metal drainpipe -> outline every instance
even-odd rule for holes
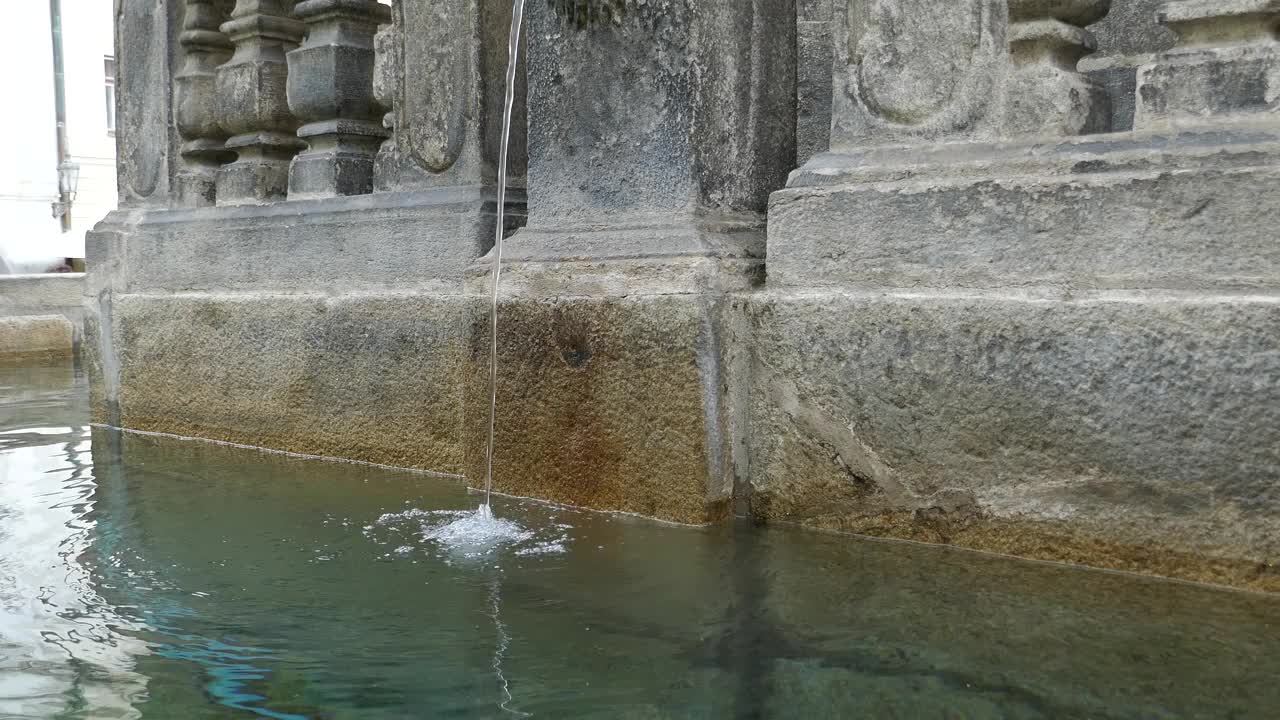
[[[66,130],[66,113],[65,80],[63,50],[61,0],[49,0],[53,58],[57,144],[57,172],[59,191],[59,201],[62,212],[60,219],[62,232],[67,234],[71,229],[71,189],[64,169],[68,159],[68,146]]]

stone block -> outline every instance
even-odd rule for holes
[[[75,334],[71,322],[61,315],[27,315],[21,316],[0,317],[0,362],[11,363],[65,359],[73,358],[75,345],[74,340]]]
[[[725,447],[718,301],[712,296],[686,295],[559,298],[504,296],[499,313],[497,420],[494,484],[496,491],[600,510],[621,511],[685,523],[707,523],[726,517],[731,508],[732,484]],[[487,303],[475,299],[466,360],[466,474],[471,484],[484,484],[490,403],[489,380],[490,326]]]
[[[628,5],[625,12],[591,11],[591,4],[533,2],[527,8],[529,48],[529,177],[531,222],[555,226],[574,223],[622,226],[634,215],[650,213],[666,217],[763,212],[769,192],[781,186],[795,159],[795,4],[786,0],[744,3],[733,0]]]
[[[114,297],[111,337],[118,360],[118,421],[125,427],[452,474],[461,472],[461,372],[465,356],[466,303],[457,296],[418,294],[279,295],[250,293],[235,295],[127,295]]]
[[[493,237],[493,200],[478,186],[407,193],[388,193],[244,207],[149,212],[114,234],[119,274],[114,286],[118,292],[211,292],[259,290],[290,291],[393,289],[460,289],[464,270],[489,248]]]
[[[1268,143],[1252,144],[1261,137],[1238,137],[1238,146],[1220,144],[1227,136],[1205,137],[1206,145],[1172,146],[1166,138],[1118,142],[1075,141],[1055,149],[1039,145],[1034,154],[1017,151],[1002,160],[1000,147],[975,147],[970,158],[962,148],[940,148],[934,156],[901,156],[895,164],[876,164],[877,156],[858,157],[824,171],[816,165],[793,178],[793,188],[775,194],[772,204],[767,267],[771,287],[846,286],[865,288],[976,288],[1036,286],[1061,295],[1099,288],[1244,289],[1273,286],[1280,278],[1280,253],[1273,238],[1280,208],[1256,201],[1260,193],[1280,192],[1280,181]]]
[[[747,300],[754,337],[750,429],[751,507],[755,517],[865,534],[945,543],[1048,560],[1063,561],[1280,591],[1280,528],[1273,510],[1280,498],[1280,363],[1280,302],[1275,294],[1221,295],[1117,292],[1074,301],[1035,299],[1009,293],[831,291],[769,292]]]
[[[1223,3],[1204,0],[1177,0],[1160,6],[1159,20],[1179,34],[1179,42],[1174,48],[1138,70],[1135,127],[1140,129],[1173,128],[1190,125],[1217,124],[1227,121],[1265,119],[1280,108],[1280,44],[1277,40],[1276,24],[1280,17],[1280,11],[1271,0],[1233,0]]]
[[[815,155],[829,150],[832,118],[832,88],[831,71],[833,64],[834,53],[829,19],[825,21],[802,21],[797,24],[797,112],[796,145],[797,165],[802,165]]]

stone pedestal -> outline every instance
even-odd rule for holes
[[[529,104],[529,223],[505,244],[502,303],[495,488],[507,492],[700,524],[721,517],[730,510],[733,480],[730,458],[729,358],[722,344],[731,322],[726,292],[747,290],[762,281],[763,213],[768,192],[781,185],[794,155],[793,3],[714,0],[707,2],[617,6],[588,3],[532,3],[528,6]],[[468,476],[483,478],[488,412],[488,322],[475,322],[467,378]],[[477,318],[486,317],[488,258],[474,268],[470,288],[477,298]]]
[[[1280,41],[1277,27],[1280,22],[1280,8],[1267,0],[1179,0],[1163,4],[1157,17],[1179,35],[1178,45],[1138,71],[1135,128],[1148,130],[1215,125],[1230,121],[1269,121],[1280,107]]]
[[[1110,6],[1110,0],[1013,0],[1009,3],[1010,21],[1008,42],[1013,66],[1007,88],[1005,135],[1076,135],[1108,131],[1111,117],[1110,101],[1103,86],[1078,71],[1080,60],[1097,48],[1096,39],[1085,27],[1104,17]]]
[[[495,185],[506,66],[506,47],[512,7],[511,0],[396,0],[392,12],[392,22],[381,29],[375,42],[377,49],[373,83],[375,96],[386,111],[385,125],[393,132],[378,154],[374,183],[378,192],[469,185]],[[517,94],[517,114],[513,123],[510,180],[520,196],[523,192],[525,167],[523,71]]]
[[[1280,192],[1280,130],[1266,104],[1274,18],[1268,3],[1168,2],[1163,16],[1183,42],[1138,72],[1138,132],[1073,138],[1105,127],[1110,112],[1096,86],[1077,72],[1077,62],[1094,44],[1085,28],[1107,11],[1107,2],[1009,2],[1007,18],[997,3],[881,2],[848,3],[838,23],[833,152],[811,159],[770,202],[766,290],[748,299],[751,358],[747,467],[753,516],[868,534],[958,544],[1048,559],[1130,569],[1144,552],[1158,573],[1259,587],[1256,576],[1280,555],[1266,508],[1280,485],[1275,384],[1260,379],[1280,376],[1274,345],[1280,326],[1280,253],[1273,238],[1280,209],[1258,199]]]

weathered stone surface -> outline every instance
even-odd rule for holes
[[[1159,169],[1059,176],[998,176],[952,177],[791,189],[775,195],[770,221],[768,269],[771,286],[946,287],[964,288],[1039,285],[1064,295],[1093,288],[1172,288],[1191,290],[1212,287],[1240,289],[1271,285],[1280,279],[1280,251],[1273,239],[1280,208],[1257,201],[1257,193],[1280,192],[1280,175],[1269,167],[1210,170]]]
[[[752,510],[757,517],[862,533],[954,544],[1022,555],[1280,591],[1280,542],[1272,513],[1280,491],[1280,353],[1273,339],[1280,333],[1280,302],[1274,294],[1217,297],[1119,293],[1077,301],[1024,300],[1009,294],[897,293],[816,292],[770,293],[747,300],[755,335],[750,427]]]
[[[0,275],[0,316],[62,314],[74,323],[78,320],[85,275],[77,273]]]
[[[461,470],[461,376],[465,352],[465,304],[459,297],[419,294],[277,295],[126,295],[113,298],[113,339],[119,359],[119,415],[124,427],[235,442],[270,448],[456,474]]]
[[[117,88],[117,148],[120,200],[122,205],[167,205],[177,138],[176,128],[172,121],[171,80],[177,49],[169,28],[177,28],[182,10],[181,3],[162,0],[118,0],[116,7],[118,25],[116,34]]]
[[[601,510],[623,511],[685,523],[704,523],[722,519],[730,510],[732,484],[721,440],[724,430],[716,297],[688,295],[573,298],[504,297],[500,312],[498,408],[494,487],[501,492]],[[477,299],[473,306],[466,363],[466,475],[473,486],[484,486],[489,404],[490,327],[487,304]]]
[[[1174,33],[1157,21],[1157,10],[1168,0],[1112,0],[1110,9],[1106,16],[1090,27],[1098,42],[1099,47],[1098,54],[1103,57],[1147,56],[1170,49],[1176,41]]]
[[[1233,0],[1226,2],[1203,0],[1177,0],[1161,6],[1158,18],[1179,35],[1178,45],[1138,70],[1135,128],[1172,128],[1190,125],[1218,124],[1233,119],[1250,121],[1271,116],[1280,108],[1280,47],[1275,28],[1280,16],[1280,7],[1269,0]]]
[[[1000,130],[1004,97],[1002,81],[1009,65],[1007,41],[1008,0],[961,0],[939,4],[930,0],[835,0],[835,36],[836,58],[834,114],[832,146],[840,148],[870,143],[900,143],[916,139],[994,137]]]
[[[0,317],[0,362],[23,362],[71,358],[74,353],[74,333],[72,323],[60,315],[29,315]]]
[[[390,193],[317,201],[299,201],[266,206],[149,212],[114,233],[114,252],[103,252],[99,263],[118,262],[114,276],[105,267],[102,276],[113,277],[116,292],[187,291],[216,292],[258,290],[284,291],[382,289],[461,290],[463,271],[492,243],[493,223],[492,201],[478,188],[458,188],[409,193]]]
[[[834,60],[831,29],[830,1],[823,3],[827,15],[809,19],[802,15],[797,24],[797,53],[796,166],[802,165],[817,153],[828,151],[830,145],[832,110],[832,69]]]
[[[394,134],[378,152],[375,183],[378,191],[464,185],[491,185],[496,182],[507,59],[506,49],[512,10],[512,0],[400,0],[394,4],[393,24],[378,32],[374,94],[388,111],[385,122]],[[510,184],[523,189],[526,162],[525,73],[518,73],[508,173]]]
[[[293,15],[307,24],[306,40],[300,47],[287,53],[289,110],[304,124],[298,130],[299,137],[307,142],[309,147],[294,158],[290,165],[289,196],[295,199],[372,193],[375,155],[387,134],[381,123],[381,110],[373,97],[374,35],[379,24],[391,22],[390,8],[373,0],[306,0],[295,7]]]
[[[228,0],[187,0],[183,21],[183,30],[179,38],[183,51],[183,63],[174,78],[175,125],[183,141],[180,151],[182,161],[176,175],[177,204],[190,207],[214,206],[216,200],[216,172],[219,166],[234,159],[234,154],[227,151],[224,145],[227,135],[217,123],[216,67],[231,58],[232,43],[219,29],[229,16],[233,3]]]
[[[1137,68],[1151,61],[1156,53],[1162,52],[1172,47],[1176,40],[1174,33],[1157,22],[1157,9],[1165,0],[1112,0],[1111,8],[1106,17],[1088,28],[1097,40],[1098,52],[1081,60],[1080,69],[1106,90],[1111,114],[1107,126],[1113,133],[1133,130]]]

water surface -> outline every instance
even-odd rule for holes
[[[1280,599],[1121,575],[996,558],[949,549],[866,541],[781,528],[681,528],[494,498],[494,511],[520,528],[495,547],[456,544],[446,527],[481,501],[457,483],[428,476],[89,428],[84,380],[67,368],[0,369],[0,718],[415,718],[1186,718],[1275,718],[1280,707]]]

